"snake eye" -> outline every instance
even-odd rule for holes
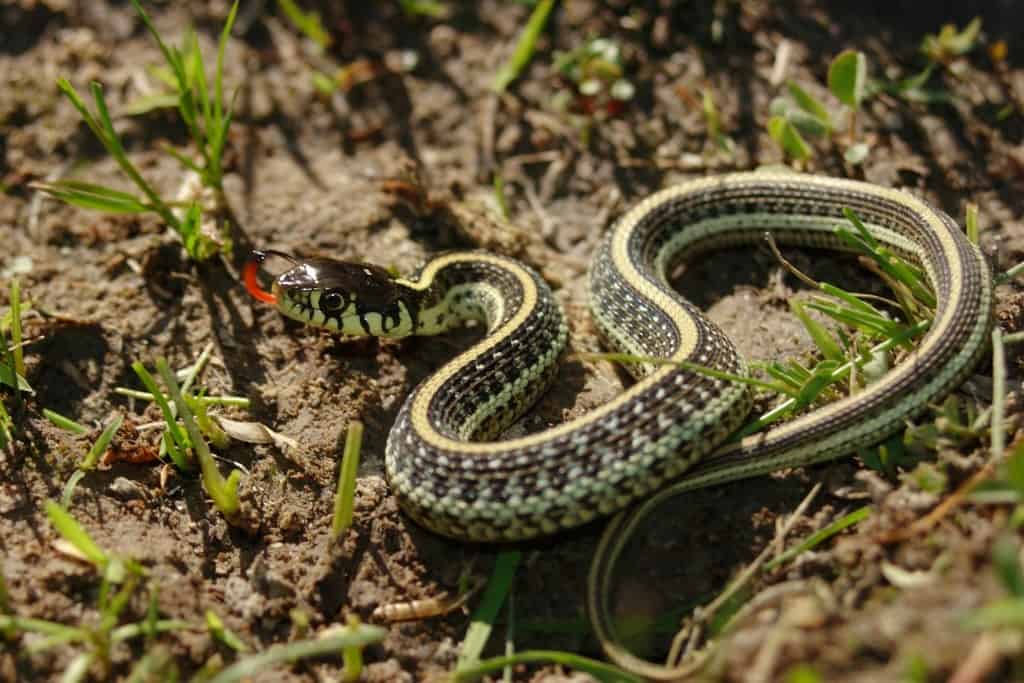
[[[342,308],[344,304],[344,298],[338,291],[328,291],[320,298],[320,305],[323,310],[327,312],[331,312],[336,311]]]

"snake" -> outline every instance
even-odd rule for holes
[[[290,318],[345,335],[395,338],[438,334],[471,320],[486,329],[484,336],[412,389],[398,413],[385,447],[385,475],[402,508],[414,521],[439,534],[471,542],[514,542],[551,535],[621,511],[604,534],[589,579],[588,609],[602,642],[613,639],[608,610],[611,569],[625,545],[621,539],[665,498],[685,491],[837,458],[888,438],[965,379],[983,353],[992,323],[992,280],[985,258],[950,216],[909,192],[854,180],[800,174],[756,171],[704,177],[656,191],[623,214],[601,239],[589,266],[589,307],[598,332],[608,346],[623,353],[666,361],[627,365],[636,380],[613,399],[576,418],[524,436],[495,440],[542,396],[554,380],[568,337],[567,320],[552,290],[534,270],[514,259],[479,251],[449,252],[432,257],[413,277],[401,278],[376,265],[322,258],[291,259],[291,267],[274,278],[268,293],[247,273],[250,291]],[[920,268],[936,297],[933,321],[915,349],[899,364],[860,391],[755,435],[727,440],[746,418],[753,401],[748,387],[721,375],[746,375],[747,366],[726,333],[668,284],[674,268],[712,250],[756,243],[767,233],[783,245],[850,251],[836,230],[847,223],[844,210],[856,212],[874,241]],[[630,654],[616,651],[612,659],[629,659]]]

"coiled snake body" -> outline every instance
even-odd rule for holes
[[[300,262],[275,280],[271,297],[286,316],[348,334],[394,337],[438,333],[468,318],[484,322],[488,335],[419,385],[407,399],[388,438],[385,472],[405,511],[424,526],[445,535],[473,541],[515,541],[556,532],[623,509],[661,490],[679,491],[833,458],[882,440],[962,380],[982,351],[991,318],[992,281],[982,256],[950,217],[908,194],[860,182],[789,174],[746,173],[700,179],[653,194],[623,216],[603,241],[589,269],[591,306],[596,325],[614,348],[628,353],[689,362],[735,374],[745,369],[729,338],[665,282],[671,264],[711,249],[756,241],[768,230],[779,243],[842,249],[834,232],[847,206],[861,217],[876,240],[923,268],[938,301],[931,329],[908,359],[864,391],[766,432],[718,447],[746,416],[750,401],[744,386],[671,365],[634,365],[637,382],[615,399],[581,417],[539,433],[504,441],[489,441],[521,415],[550,384],[567,335],[564,316],[547,285],[533,271],[511,259],[477,252],[445,254],[432,259],[414,279],[395,278],[377,267],[318,259]]]

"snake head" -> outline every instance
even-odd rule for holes
[[[321,258],[298,259],[282,254],[270,252],[254,252],[254,259],[258,263],[269,254],[284,257],[292,263],[292,267],[275,277],[269,294],[255,285],[255,275],[250,279],[248,266],[246,273],[247,286],[254,297],[274,304],[286,316],[309,325],[326,328],[349,335],[399,337],[408,335],[415,326],[414,311],[407,290],[386,270],[376,265]]]

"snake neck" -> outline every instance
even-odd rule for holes
[[[490,333],[515,313],[516,303],[522,301],[522,284],[508,271],[482,265],[474,253],[444,255],[432,262],[414,279],[396,279],[395,283],[401,290],[411,317],[409,334],[425,336],[440,334],[470,321],[482,323]]]
[[[490,330],[504,317],[504,305],[499,291],[489,283],[478,282],[446,286],[434,286],[424,299],[425,305],[417,310],[413,334],[425,336],[441,334],[468,321],[476,321],[482,323]]]

